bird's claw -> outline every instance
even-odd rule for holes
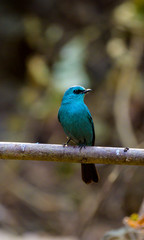
[[[81,151],[83,147],[85,150],[86,146],[85,144],[81,144],[82,145],[79,145],[80,152]]]
[[[71,140],[71,138],[69,138],[67,142],[63,144],[63,148],[64,147],[68,146],[68,144]]]
[[[127,152],[129,149],[129,147],[125,147],[124,150],[124,152]]]

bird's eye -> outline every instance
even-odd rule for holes
[[[83,92],[84,91],[79,89],[77,90],[72,91],[76,94],[79,94]]]

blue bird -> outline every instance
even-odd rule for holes
[[[69,139],[68,138],[67,145],[71,140],[81,147],[86,146],[93,146],[94,144],[95,139],[94,126],[92,118],[88,108],[85,104],[84,102],[84,98],[85,94],[91,91],[91,89],[85,89],[84,87],[78,86],[73,86],[68,89],[64,94],[58,114],[58,119],[60,122],[65,132]],[[94,164],[81,164],[82,176],[82,178],[85,183],[98,182],[98,174]]]

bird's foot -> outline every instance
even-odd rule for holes
[[[79,148],[81,152],[82,148],[86,148],[86,146],[83,142],[83,144],[81,144],[80,143]]]
[[[71,140],[71,137],[70,139],[69,137],[67,142],[63,144],[63,148],[64,147],[68,146],[68,144]]]
[[[124,150],[124,152],[127,152],[129,149],[129,147],[125,147]]]

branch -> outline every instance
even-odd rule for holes
[[[72,146],[64,147],[61,145],[46,144],[22,143],[0,142],[0,159],[11,160],[27,160],[50,161],[64,162],[75,163],[86,163],[107,164],[111,164],[134,165],[144,165],[144,149],[136,149],[132,148],[130,149],[126,148],[102,147],[94,147],[88,146],[80,150],[80,148],[76,146],[74,147]]]

